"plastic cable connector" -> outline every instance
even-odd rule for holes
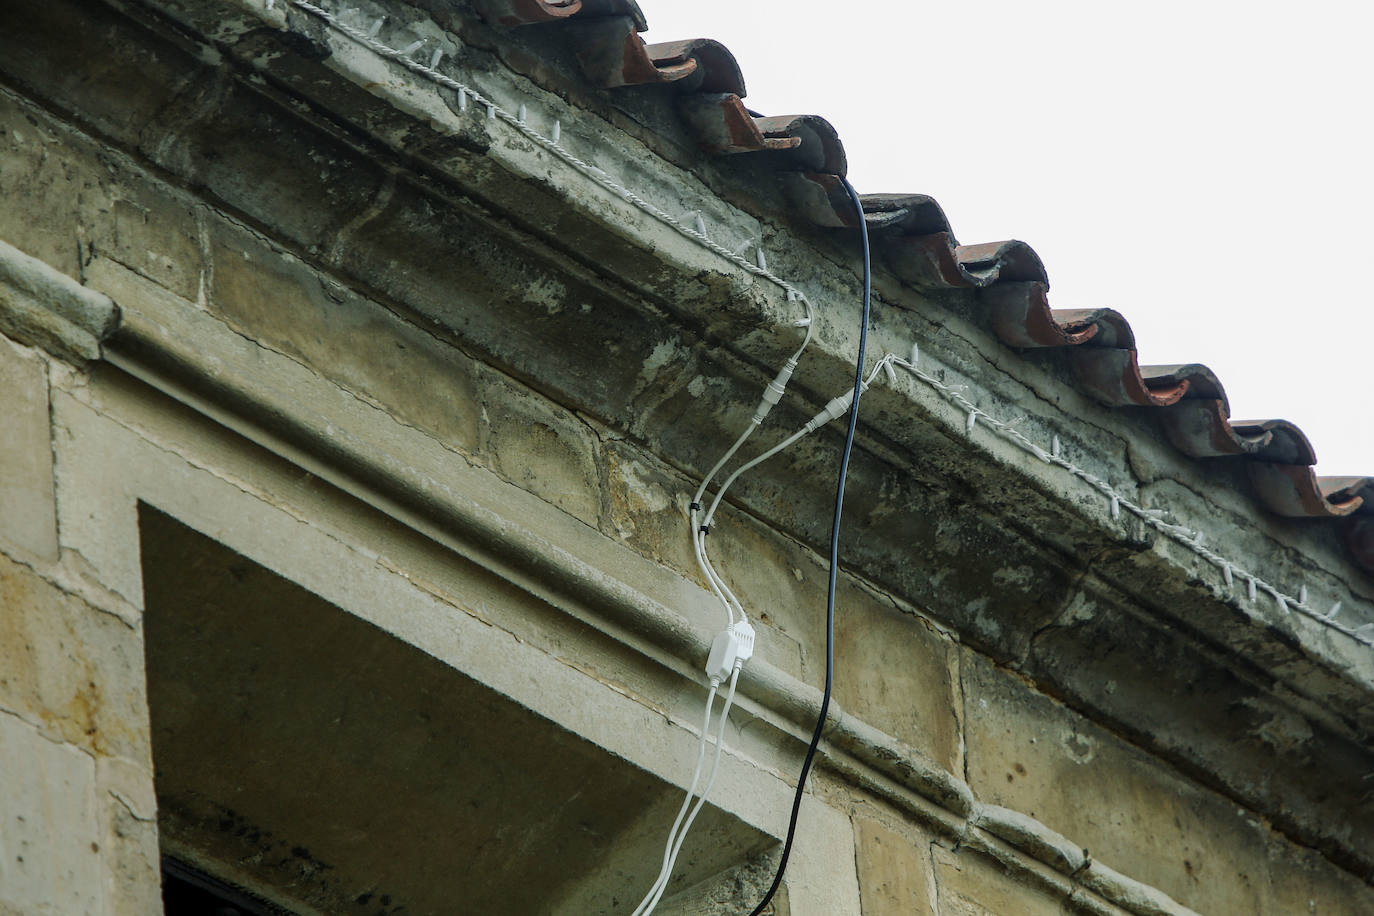
[[[753,655],[755,640],[755,632],[751,624],[746,620],[742,619],[732,624],[727,631],[733,634],[734,642],[734,656],[732,667],[737,668],[742,667],[744,662],[750,659]]]
[[[775,378],[768,383],[753,417],[755,423],[762,423],[772,408],[778,404],[785,392],[786,387],[797,364],[796,359],[789,359],[784,365]]]
[[[742,668],[744,664],[753,655],[755,639],[755,631],[747,621],[740,619],[718,634],[713,641],[704,672],[712,682],[718,684],[727,680],[736,669]]]
[[[855,394],[852,390],[835,398],[827,404],[825,408],[806,424],[806,429],[808,433],[817,429],[845,414],[849,409]],[[869,387],[865,384],[861,386],[861,392]]]
[[[717,685],[728,678],[733,666],[733,654],[730,649],[734,637],[729,630],[719,632],[713,641],[705,668],[705,672],[712,683]]]

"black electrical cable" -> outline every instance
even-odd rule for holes
[[[766,894],[748,916],[759,916],[772,900],[781,884],[793,844],[806,782],[825,726],[832,693],[834,661],[834,620],[838,565],[839,538],[845,485],[856,429],[859,403],[863,382],[863,369],[871,302],[871,282],[869,241],[860,197],[847,179],[841,179],[855,209],[862,242],[863,296],[853,396],[848,413],[848,422],[838,477],[830,541],[829,573],[826,612],[826,657],[824,690],[818,720],[805,756],[794,796],[786,839],[774,878]]]

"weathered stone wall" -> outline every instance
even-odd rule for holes
[[[691,763],[703,692],[698,667],[721,616],[693,563],[682,505],[740,425],[773,367],[795,343],[793,306],[643,219],[632,219],[481,121],[450,128],[418,87],[278,4],[172,3],[137,8],[22,3],[0,65],[0,390],[8,431],[0,443],[0,913],[157,912],[159,851],[300,912],[440,912],[457,899],[488,912],[623,912],[647,889]],[[1222,598],[1208,575],[1125,521],[1113,528],[1065,481],[955,433],[963,419],[903,388],[873,391],[855,471],[837,633],[837,702],[779,913],[1372,913],[1368,731],[1370,663]],[[824,538],[836,440],[828,433],[743,486],[711,534],[713,555],[757,622],[760,639],[727,734],[723,772],[662,913],[741,912],[767,880],[823,675]],[[1320,535],[1284,530],[1192,482],[1199,473],[1119,419],[1078,405],[1051,366],[998,364],[998,346],[962,311],[880,277],[879,345],[919,338],[929,360],[1000,405],[1041,404],[1026,425],[1062,430],[1066,446],[1213,535],[1357,604],[1368,591]],[[758,215],[739,208],[741,177],[718,172],[574,88],[566,142],[596,142],[620,178],[767,238],[773,260],[839,303],[854,284],[839,241],[791,232],[762,185]],[[391,11],[413,30],[430,29],[497,90],[551,105],[561,74],[530,65],[534,48],[456,12]],[[794,396],[823,404],[843,383],[850,307],[828,312]],[[815,412],[789,401],[774,430]]]

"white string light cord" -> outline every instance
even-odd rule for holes
[[[1163,510],[1145,508],[1119,492],[1104,480],[1063,457],[1058,436],[1054,436],[1048,450],[1034,442],[1012,424],[1001,420],[977,406],[956,388],[918,368],[919,350],[914,346],[910,361],[888,353],[872,367],[863,385],[865,391],[882,372],[891,381],[895,381],[894,367],[901,368],[936,391],[939,395],[966,415],[965,432],[970,435],[979,424],[1045,462],[1062,468],[1103,494],[1113,520],[1125,511],[1141,519],[1147,525],[1194,551],[1221,571],[1229,589],[1239,580],[1246,584],[1248,601],[1256,601],[1260,592],[1270,595],[1282,611],[1299,613],[1366,646],[1374,646],[1374,640],[1364,635],[1365,630],[1374,630],[1374,625],[1366,624],[1359,628],[1347,627],[1336,619],[1344,607],[1338,600],[1326,614],[1309,606],[1305,585],[1296,596],[1284,592],[1274,585],[1205,546],[1198,531],[1166,521]],[[703,518],[703,527],[709,528],[725,494],[738,477],[794,444],[808,434],[845,413],[854,394],[847,392],[831,401],[827,407],[789,437],[740,467],[725,479]]]
[[[661,900],[669,882],[679,853],[690,827],[703,807],[717,777],[722,753],[724,733],[736,691],[742,663],[732,668],[728,691],[714,739],[715,751],[707,782],[685,822],[683,816],[692,800],[704,756],[706,729],[702,734],[702,741],[699,747],[696,770],[686,798],[681,806],[665,847],[663,863],[653,886],[630,916],[650,916]],[[709,700],[707,719],[709,724],[711,704]],[[713,685],[712,696],[716,689]]]
[[[756,256],[753,261],[740,254],[748,245],[734,251],[708,237],[700,214],[692,214],[694,225],[689,225],[615,181],[602,169],[578,157],[560,144],[561,124],[555,119],[549,137],[527,124],[527,111],[523,103],[514,114],[471,87],[437,70],[442,52],[434,51],[428,65],[409,57],[423,46],[423,39],[403,49],[394,49],[376,40],[374,36],[345,22],[334,14],[306,0],[287,0],[290,4],[323,21],[331,28],[382,57],[394,61],[412,72],[458,93],[459,111],[466,111],[471,104],[484,109],[487,119],[501,121],[549,151],[618,197],[749,273],[771,282],[784,290],[789,301],[806,299],[804,293],[793,284],[769,270],[761,248],[756,248]]]
[[[555,119],[550,137],[528,125],[525,105],[513,114],[473,88],[437,70],[442,52],[433,52],[427,66],[409,56],[421,48],[422,40],[402,49],[393,49],[374,38],[382,20],[375,22],[369,34],[307,0],[288,0],[292,5],[317,18],[351,40],[421,76],[458,93],[458,109],[465,112],[471,105],[484,109],[488,120],[499,120],[535,142],[613,194],[747,272],[775,284],[784,291],[789,301],[800,301],[807,314],[794,325],[805,328],[805,339],[766,391],[751,423],[703,481],[690,505],[699,507],[708,485],[758,427],[772,406],[779,400],[796,364],[812,337],[813,306],[803,291],[769,269],[761,246],[756,246],[753,261],[710,238],[698,213],[690,226],[612,179],[604,170],[581,159],[560,144],[561,124]],[[726,611],[729,625],[744,617],[742,606],[699,547],[701,534],[693,508],[690,520],[698,563],[711,588]]]
[[[1374,647],[1374,639],[1363,634],[1374,629],[1374,623],[1351,629],[1335,619],[1343,609],[1339,600],[1325,614],[1308,605],[1306,586],[1301,586],[1296,596],[1287,593],[1206,546],[1199,531],[1165,521],[1163,510],[1145,508],[1115,490],[1107,481],[1079,467],[1063,457],[1058,436],[1053,436],[1049,451],[1035,443],[1011,424],[997,418],[978,407],[956,388],[921,370],[918,365],[919,349],[913,345],[911,360],[889,355],[878,365],[887,364],[890,380],[891,366],[898,366],[933,389],[945,400],[960,409],[967,417],[965,431],[970,436],[979,424],[1045,462],[1062,468],[1100,492],[1106,498],[1111,518],[1118,519],[1123,510],[1137,517],[1147,525],[1192,550],[1220,570],[1229,590],[1238,578],[1246,583],[1248,601],[1255,602],[1260,591],[1269,594],[1284,613],[1297,612],[1366,646]]]

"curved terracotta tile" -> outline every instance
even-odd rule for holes
[[[730,93],[718,94],[703,93],[686,95],[680,98],[679,106],[695,132],[701,148],[708,153],[725,154],[794,149],[802,145],[802,138],[794,136],[767,135],[745,107],[739,97]]]
[[[784,161],[805,172],[832,174],[843,177],[847,172],[847,158],[843,147],[834,128],[826,119],[812,115],[789,115],[785,116],[755,117],[755,123],[766,138],[795,138],[800,142],[789,149]]]
[[[858,224],[852,202],[839,176],[832,174],[805,172],[786,172],[783,176],[784,184],[793,203],[813,224],[834,228],[855,228]]]
[[[596,17],[621,16],[628,17],[634,22],[636,31],[642,32],[648,29],[647,21],[639,5],[637,0],[582,0],[582,9],[579,15],[579,21]]]
[[[1042,262],[1038,255],[1028,244],[1015,240],[955,246],[954,255],[963,273],[978,286],[984,286],[999,282],[1040,282],[1048,285],[1048,279]]]
[[[1163,382],[1156,387],[1149,387],[1140,371],[1135,350],[1093,346],[1082,346],[1069,349],[1070,362],[1083,387],[1097,400],[1110,406],[1135,406],[1162,407],[1174,404],[1187,393],[1190,383],[1187,379]]]
[[[1028,348],[1075,346],[1088,342],[1100,333],[1103,318],[1108,310],[1085,311],[1068,317],[1049,309],[1045,283],[998,283],[983,291],[982,300],[988,311],[993,328],[1003,342],[1013,347]]]
[[[1325,498],[1333,502],[1344,502],[1354,498],[1368,499],[1374,496],[1374,478],[1368,477],[1349,477],[1325,476],[1318,478],[1318,486]]]
[[[1324,495],[1318,479],[1310,466],[1273,463],[1253,460],[1249,465],[1250,474],[1258,495],[1266,507],[1277,514],[1290,517],[1319,518],[1335,518],[1348,516],[1361,506],[1363,501],[1362,497],[1341,493],[1333,501]]]
[[[951,233],[950,225],[940,205],[931,197],[921,194],[879,194],[860,196],[870,236],[881,237],[888,234],[918,236],[939,233]]]
[[[638,34],[633,20],[623,15],[575,22],[567,26],[576,39],[578,61],[584,75],[590,83],[601,88],[614,88],[636,85],[672,83],[694,75],[699,70],[699,62],[691,56],[659,62],[652,57],[647,46]]]
[[[735,57],[726,47],[717,41],[707,38],[648,44],[645,50],[654,67],[661,70],[695,64],[695,76],[685,80],[677,87],[685,91],[716,93],[731,93],[742,98],[746,96],[744,79]]]
[[[1296,465],[1316,465],[1316,453],[1305,434],[1294,424],[1285,420],[1273,419],[1269,420],[1231,420],[1230,425],[1240,436],[1254,436],[1266,431],[1271,434],[1270,442],[1254,454],[1257,459],[1274,463]]]
[[[1188,455],[1199,458],[1250,455],[1268,445],[1272,438],[1272,433],[1265,431],[1249,436],[1239,434],[1227,420],[1225,402],[1214,398],[1188,398],[1180,401],[1161,412],[1160,418],[1167,437],[1176,448]]]
[[[475,6],[484,19],[498,25],[514,27],[566,19],[578,13],[582,7],[582,0],[473,0]]]
[[[1141,373],[1148,387],[1154,388],[1185,380],[1189,382],[1188,399],[1214,399],[1222,402],[1224,414],[1229,417],[1229,401],[1221,382],[1210,368],[1201,364],[1166,364],[1141,366]]]

